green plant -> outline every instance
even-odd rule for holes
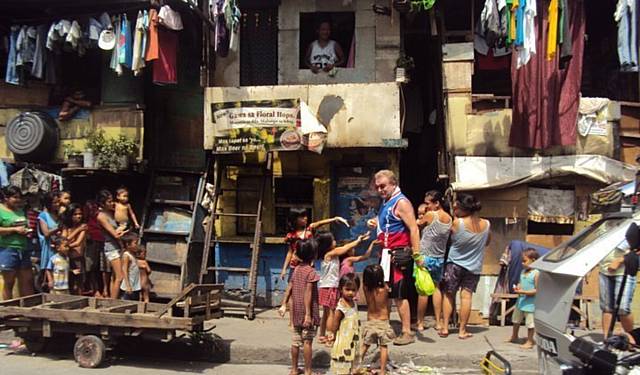
[[[403,51],[400,56],[397,60],[396,65],[397,68],[403,68],[408,71],[413,69],[415,66],[414,60],[411,56],[407,56]]]
[[[82,154],[82,152],[76,149],[75,149],[74,145],[69,143],[65,143],[63,146],[64,154],[65,158],[69,159],[68,158],[73,156],[77,156]]]
[[[90,134],[87,141],[87,149],[92,149],[96,163],[99,168],[106,168],[112,171],[116,171],[126,167],[126,161],[131,157],[135,156],[138,146],[135,141],[123,135],[120,135],[114,138],[106,138],[104,131],[100,130]],[[122,161],[125,161],[124,166]]]

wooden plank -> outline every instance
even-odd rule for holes
[[[104,327],[120,327],[141,328],[191,330],[196,325],[203,321],[200,317],[186,318],[160,317],[156,315],[148,314],[127,314],[80,310],[63,310],[65,311],[41,308],[32,308],[4,307],[0,309],[0,318],[4,318],[9,317],[14,318],[21,317],[33,319],[43,319],[55,322],[75,323],[79,324],[103,326]]]
[[[89,297],[78,297],[72,300],[58,302],[48,303],[42,306],[45,308],[65,310],[72,310],[81,309],[89,306]]]
[[[43,293],[34,295],[12,299],[0,302],[0,307],[5,306],[14,306],[29,307],[41,304],[43,303]]]
[[[175,305],[180,301],[184,299],[196,286],[196,284],[191,284],[188,286],[179,295],[174,298],[162,309],[155,314],[157,317],[161,317],[163,315],[168,311]]]
[[[138,312],[138,304],[137,302],[135,303],[128,303],[99,310],[103,312],[116,313],[122,313],[127,311],[131,312],[135,311]]]

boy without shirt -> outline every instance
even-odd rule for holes
[[[377,345],[380,349],[380,362],[381,368],[379,374],[384,375],[386,370],[386,366],[388,359],[388,345],[394,341],[395,334],[389,323],[390,316],[388,290],[385,284],[383,270],[380,265],[375,264],[367,266],[363,273],[364,292],[368,309],[367,320],[362,327],[363,344],[361,348],[361,358],[363,358],[371,345]]]

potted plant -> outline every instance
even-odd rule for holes
[[[90,150],[93,155],[96,167],[108,169],[114,171],[124,170],[128,168],[131,157],[135,156],[138,147],[135,141],[123,135],[120,135],[114,138],[107,138],[102,130],[90,134],[87,144],[87,151]]]
[[[395,71],[396,75],[396,82],[402,83],[406,83],[410,81],[409,72],[416,67],[413,58],[407,55],[402,51],[401,54],[396,63],[396,67]]]
[[[83,162],[84,158],[82,153],[73,146],[74,145],[66,142],[63,146],[64,150],[64,154],[67,161],[67,166],[70,168],[79,168],[83,167]]]
[[[96,160],[96,155],[100,153],[104,149],[106,142],[104,131],[100,130],[101,131],[94,131],[90,133],[87,139],[86,147],[84,153],[84,163],[85,168],[93,168],[98,167]]]

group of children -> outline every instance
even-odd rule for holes
[[[68,294],[87,295],[105,298],[119,298],[121,294],[123,299],[149,301],[151,286],[149,277],[151,270],[146,260],[146,250],[139,245],[138,236],[132,231],[139,228],[136,216],[129,202],[129,193],[125,187],[116,190],[115,199],[109,191],[103,190],[98,193],[96,201],[89,201],[84,206],[72,202],[70,191],[45,194],[42,199],[42,210],[37,215],[37,220],[35,225],[40,253],[40,269],[43,275],[40,288],[54,294]]]
[[[311,374],[312,343],[319,327],[318,342],[331,348],[331,368],[333,374],[346,374],[359,373],[361,360],[371,345],[377,345],[380,351],[380,374],[385,374],[388,357],[388,347],[394,340],[395,334],[389,323],[390,315],[389,292],[382,267],[377,264],[370,264],[364,270],[362,278],[365,301],[367,305],[367,321],[360,327],[357,303],[361,281],[355,271],[354,264],[369,259],[372,250],[380,241],[372,241],[364,255],[355,256],[356,247],[369,239],[369,233],[359,236],[356,240],[339,246],[330,232],[315,232],[318,227],[337,221],[348,225],[343,218],[329,219],[307,225],[307,214],[302,211],[292,221],[293,227],[287,238],[289,249],[281,275],[283,280],[289,267],[289,283],[279,311],[283,317],[289,308],[290,327],[293,333],[291,355],[293,375],[298,373],[298,358],[302,347],[304,359],[304,374]],[[514,291],[519,295],[513,316],[513,332],[508,342],[517,342],[519,327],[524,319],[528,332],[527,339],[522,348],[533,348],[534,323],[533,314],[538,275],[530,266],[539,256],[535,249],[529,249],[522,253],[523,270],[519,284],[514,286]],[[320,273],[316,272],[314,265],[316,260],[320,260]],[[324,311],[320,317],[320,306]]]

